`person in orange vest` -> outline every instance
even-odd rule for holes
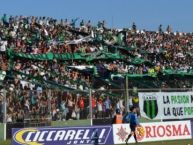
[[[121,114],[119,109],[116,109],[116,116],[115,114],[113,121],[114,119],[113,123],[116,124],[122,124],[123,117],[122,114]]]

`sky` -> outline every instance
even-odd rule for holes
[[[70,19],[75,18],[79,18],[79,22],[82,19],[86,20],[91,20],[93,24],[97,24],[98,21],[102,20],[106,21],[107,26],[115,28],[126,28],[131,27],[132,23],[135,22],[138,29],[154,30],[155,31],[157,30],[159,25],[162,24],[164,29],[169,25],[172,25],[173,31],[188,32],[193,32],[193,0],[1,0],[0,7],[0,15],[3,15],[5,13],[9,15],[37,16],[47,16],[57,18],[57,19],[66,18]]]

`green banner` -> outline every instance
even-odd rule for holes
[[[72,60],[84,60],[90,62],[88,61],[93,61],[102,59],[113,60],[124,60],[125,58],[126,57],[120,54],[114,53],[101,52],[99,53],[70,53],[60,54],[56,54],[49,52],[51,53],[41,54],[32,54],[20,53],[16,53],[12,50],[9,49],[7,52],[8,56],[12,58],[20,58],[36,60],[51,60],[55,59],[60,60],[67,60],[65,61]]]
[[[83,60],[89,62],[99,60],[126,60],[127,56],[117,53],[98,52],[94,53],[74,53],[56,54],[52,53],[40,54],[33,54],[19,53],[15,53],[13,50],[9,49],[7,51],[8,56],[13,60],[13,58],[20,58],[36,60],[53,60],[53,59],[69,61],[67,60]],[[162,71],[163,75],[169,75],[188,76],[193,76],[193,70],[186,70],[188,71],[180,70],[167,69]],[[143,77],[148,76],[153,77],[157,77],[157,73],[153,71],[149,71],[148,74],[128,74],[128,77]],[[151,63],[141,58],[135,58],[137,57],[133,58],[132,58],[130,63],[134,65],[147,64]],[[10,60],[10,65],[13,63]],[[152,70],[154,70],[154,67],[152,67]]]
[[[163,74],[166,75],[173,75],[186,76],[193,76],[193,70],[183,71],[185,70],[177,70],[171,69],[167,69],[163,71]]]
[[[53,60],[54,56],[53,53],[41,54],[32,54],[18,53],[13,53],[14,57],[18,57],[23,58],[37,60]]]

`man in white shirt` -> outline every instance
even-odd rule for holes
[[[5,52],[7,47],[7,41],[5,40],[1,40],[0,43],[0,52]]]
[[[6,76],[6,71],[1,71],[0,69],[0,84],[3,84],[4,79]]]

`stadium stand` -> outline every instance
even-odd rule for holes
[[[170,25],[166,31],[162,30],[162,26],[160,25],[157,32],[144,30],[138,30],[136,24],[133,24],[131,28],[119,29],[106,28],[105,21],[98,22],[97,26],[92,25],[90,21],[81,20],[78,26],[78,19],[74,19],[70,21],[66,19],[57,20],[49,17],[40,17],[8,16],[4,14],[1,19],[0,24],[0,78],[1,88],[0,99],[1,121],[3,121],[3,107],[6,97],[7,107],[7,111],[6,122],[23,122],[29,120],[44,121],[49,117],[53,120],[84,119],[88,117],[89,107],[88,91],[92,87],[92,99],[93,117],[96,118],[112,117],[116,109],[124,111],[125,79],[127,76],[129,80],[128,88],[138,87],[139,88],[192,88],[193,62],[192,64],[193,46],[193,33],[187,33],[173,32]]]

